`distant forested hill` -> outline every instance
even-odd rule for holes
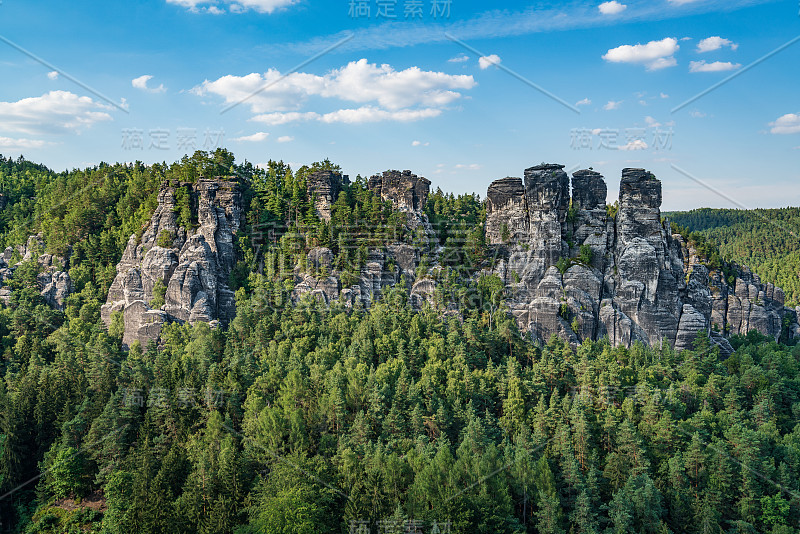
[[[796,305],[800,304],[800,208],[791,208],[746,210],[704,208],[685,212],[664,213],[673,222],[694,232],[699,232],[718,245],[723,259],[747,265],[765,281],[773,283],[783,288],[787,298],[787,304]]]

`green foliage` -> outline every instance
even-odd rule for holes
[[[615,219],[617,215],[619,208],[619,202],[615,201],[613,205],[611,204],[606,204],[606,210],[607,216],[611,219]]]
[[[164,306],[165,302],[165,296],[167,288],[161,279],[157,279],[154,284],[152,292],[153,296],[149,304],[152,309],[159,309]]]
[[[570,223],[574,223],[577,219],[577,215],[580,207],[571,200],[567,209],[566,220]]]
[[[379,519],[420,520],[428,533],[434,521],[452,523],[452,532],[793,532],[799,529],[800,508],[793,497],[800,489],[800,348],[789,348],[756,333],[731,339],[736,352],[725,360],[705,337],[692,349],[678,354],[669,348],[612,347],[607,339],[573,348],[556,336],[544,344],[521,334],[504,301],[504,283],[496,276],[465,277],[491,264],[482,230],[483,207],[478,197],[432,194],[425,211],[439,227],[434,244],[412,231],[357,178],[335,203],[331,225],[318,221],[305,191],[306,170],[293,173],[286,163],[271,162],[264,171],[220,153],[195,155],[173,166],[106,166],[60,175],[24,162],[1,163],[11,204],[1,213],[29,214],[46,206],[57,211],[48,182],[22,177],[39,174],[77,186],[88,175],[117,183],[105,197],[64,188],[61,197],[73,210],[116,212],[115,221],[98,223],[105,238],[81,234],[77,218],[62,228],[75,249],[69,270],[78,288],[62,314],[44,305],[36,288],[36,262],[20,265],[10,303],[0,309],[0,495],[39,476],[41,482],[0,501],[3,523],[21,532],[174,532],[178,533],[345,532],[362,518],[376,531]],[[143,226],[160,178],[190,183],[207,173],[234,171],[248,184],[247,224],[269,223],[286,230],[256,252],[249,242],[240,242],[236,317],[225,330],[204,325],[172,324],[163,327],[160,344],[120,351],[123,315],[113,313],[107,333],[97,317],[124,243]],[[387,291],[367,309],[305,300],[289,305],[294,269],[312,247],[324,244],[334,252],[334,268],[352,283],[370,252],[397,241],[447,248],[456,259],[430,271],[440,287],[466,304],[454,315],[443,302],[414,311],[404,285]],[[1,226],[4,238],[27,234],[26,216]],[[581,324],[564,299],[558,312],[578,332]],[[90,496],[101,496],[106,507],[94,510],[87,504]]]
[[[578,261],[588,266],[591,266],[593,258],[593,250],[590,245],[583,244],[585,245],[581,245],[578,257],[577,258]]]
[[[687,228],[692,236],[700,236],[718,248],[720,259],[748,266],[766,282],[770,282],[785,290],[787,304],[794,306],[800,304],[800,241],[795,237],[800,230],[800,208],[742,210],[705,208],[686,212],[665,213],[677,225]],[[725,272],[726,279],[733,275],[729,272]]]
[[[571,265],[571,261],[569,259],[562,257],[560,257],[555,266],[562,275],[565,274]]]
[[[507,224],[505,223],[504,222],[501,228],[501,240],[503,243],[507,243],[510,239],[510,232]]]
[[[168,230],[162,230],[159,234],[157,240],[157,246],[164,248],[168,248],[172,247],[174,239],[173,233]]]

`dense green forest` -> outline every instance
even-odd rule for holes
[[[685,212],[664,213],[673,222],[701,235],[718,246],[723,260],[748,266],[766,282],[770,282],[782,288],[786,292],[787,304],[795,306],[800,305],[800,208],[742,210],[704,208]]]
[[[483,235],[484,206],[476,195],[431,194],[425,210],[437,231],[438,244],[414,233],[357,177],[338,199],[329,225],[317,218],[304,183],[312,170],[338,168],[328,160],[296,169],[275,160],[261,170],[220,149],[212,154],[198,153],[172,165],[105,165],[60,174],[22,160],[0,160],[0,234],[3,246],[18,244],[40,231],[49,252],[62,253],[72,246],[69,268],[77,287],[62,313],[45,305],[36,287],[37,262],[25,262],[13,273],[11,302],[0,310],[0,514],[2,529],[23,533],[215,533],[416,532],[503,533],[800,532],[800,348],[776,344],[755,333],[731,339],[736,352],[726,359],[702,336],[692,350],[611,347],[606,341],[587,342],[575,349],[556,338],[539,345],[522,336],[504,309],[499,278],[471,276],[492,259]],[[227,329],[171,324],[162,331],[162,344],[123,350],[119,324],[106,329],[98,315],[128,236],[143,231],[163,180],[194,181],[199,176],[235,176],[244,183],[248,227],[281,227],[280,238],[255,246],[252,231],[239,241],[240,262],[232,276],[237,298],[237,317]],[[354,277],[367,252],[400,239],[424,250],[444,246],[436,303],[413,311],[404,285],[389,290],[368,310],[306,300],[288,306],[289,271],[312,246],[330,246],[338,268]],[[454,298],[472,303],[458,314],[445,312],[446,302]],[[192,211],[179,199],[180,218],[191,225]]]

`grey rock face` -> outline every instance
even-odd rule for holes
[[[499,244],[509,242],[518,242],[527,238],[530,225],[523,183],[521,178],[507,177],[494,182],[488,187],[486,208],[487,212],[486,229],[486,239],[491,244]]]
[[[623,169],[617,217],[610,218],[605,206],[607,190],[603,177],[590,169],[574,173],[570,199],[568,178],[561,165],[543,164],[526,170],[524,189],[518,179],[508,178],[491,183],[487,195],[486,236],[502,258],[494,271],[507,283],[509,306],[521,329],[544,341],[555,333],[573,344],[607,335],[612,343],[629,346],[637,341],[656,346],[665,341],[679,350],[692,348],[699,333],[707,333],[725,355],[733,351],[725,336],[754,329],[776,339],[781,335],[800,337],[797,313],[784,307],[784,292],[743,269],[733,285],[728,284],[720,272],[710,272],[680,235],[671,235],[668,221],[661,221],[662,186],[655,176],[644,169]],[[515,229],[507,242],[500,236],[504,228]],[[561,260],[567,269],[562,276],[554,267]],[[782,332],[782,320],[789,316],[789,332]],[[591,248],[591,262],[582,251],[582,246]],[[527,221],[527,231],[517,231]]]
[[[45,272],[38,275],[37,280],[41,288],[41,293],[47,303],[54,308],[63,311],[65,306],[65,300],[74,290],[71,278],[67,272],[59,271],[55,272]]]
[[[311,250],[307,258],[309,269],[317,275],[295,269],[295,286],[290,298],[296,303],[307,294],[322,301],[329,303],[338,299],[348,306],[356,305],[369,306],[384,293],[387,288],[400,283],[404,280],[413,302],[420,306],[432,296],[435,285],[432,280],[424,280],[415,285],[416,273],[422,251],[407,244],[397,243],[386,246],[386,250],[370,250],[365,262],[352,285],[342,284],[342,274],[333,263],[333,255],[328,248],[316,248]],[[368,187],[386,201],[392,202],[395,208],[407,214],[408,228],[419,229],[429,234],[432,230],[422,210],[429,194],[430,182],[407,171],[388,171],[380,175],[373,176],[368,182]],[[328,269],[325,275],[319,269],[324,266]]]
[[[529,266],[525,276],[532,281],[539,281],[548,267],[555,264],[561,256],[565,254],[566,243],[563,237],[566,232],[566,215],[569,204],[569,178],[563,170],[563,165],[542,164],[525,170],[525,195],[529,216],[528,240],[531,252],[527,259]]]
[[[408,170],[401,171],[391,170],[371,177],[368,181],[368,188],[386,201],[391,201],[395,209],[409,213],[420,213],[424,208],[429,193],[431,181],[413,174]]]
[[[195,184],[184,184],[197,207],[197,228],[179,227],[175,207],[175,191],[179,184],[163,184],[158,195],[158,205],[140,241],[132,234],[117,268],[117,274],[110,288],[107,302],[101,309],[101,315],[106,324],[110,324],[112,312],[123,312],[125,328],[123,343],[129,345],[136,339],[144,345],[157,338],[164,323],[175,321],[192,323],[218,321],[224,324],[235,317],[235,297],[228,285],[228,277],[236,262],[234,240],[239,229],[242,211],[241,192],[238,183],[219,179],[201,179]],[[158,246],[162,236],[170,236],[171,247]],[[157,309],[150,307],[162,297],[164,305]]]
[[[314,200],[316,210],[319,217],[327,222],[331,221],[331,207],[336,200],[343,186],[349,184],[349,177],[333,171],[316,171],[307,177],[307,187],[309,194]]]
[[[0,257],[0,286],[4,286],[9,279],[13,278],[13,273],[22,262],[33,261],[37,262],[41,271],[37,277],[37,281],[42,297],[51,307],[63,311],[65,307],[65,300],[75,290],[69,274],[64,270],[67,265],[67,259],[44,253],[45,247],[41,234],[27,238],[26,245],[19,245],[15,247],[7,247]],[[10,302],[11,288],[2,288],[0,292],[0,299],[7,304]],[[15,252],[19,253],[20,260],[11,265]]]

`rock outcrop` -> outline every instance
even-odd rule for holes
[[[158,195],[158,205],[148,226],[140,238],[132,234],[117,268],[117,275],[110,288],[107,301],[101,310],[102,319],[109,325],[114,312],[122,312],[125,328],[123,343],[129,345],[137,339],[144,345],[157,338],[164,323],[175,321],[193,323],[219,321],[224,324],[235,317],[235,297],[228,285],[228,278],[236,262],[235,243],[242,215],[242,197],[239,184],[234,181],[201,178],[197,183],[163,184]],[[179,187],[184,189],[196,211],[195,223],[179,225],[176,191]]]
[[[515,243],[527,239],[530,222],[523,183],[521,178],[508,177],[495,181],[490,185],[487,193],[486,206],[487,217],[486,222],[486,239],[491,244]]]
[[[607,188],[603,176],[593,170],[576,171],[570,180],[562,165],[542,164],[525,170],[524,179],[509,177],[492,182],[487,192],[485,234],[497,261],[478,274],[497,274],[506,285],[507,303],[520,328],[541,341],[555,334],[575,345],[607,336],[613,344],[629,346],[637,341],[656,347],[665,342],[679,350],[692,348],[699,334],[706,333],[724,355],[733,352],[727,337],[756,330],[773,338],[800,339],[799,309],[785,308],[783,291],[740,267],[733,276],[709,269],[680,235],[671,233],[669,221],[661,220],[662,187],[654,175],[643,169],[623,169],[617,213],[606,205]],[[115,312],[122,312],[125,329],[124,343],[154,341],[167,321],[227,323],[235,316],[235,299],[227,281],[236,261],[234,242],[242,217],[242,196],[238,182],[201,179],[197,184],[165,184],[159,192],[157,208],[141,237],[130,236],[101,316],[109,325]],[[377,249],[354,249],[351,253],[360,267],[337,265],[331,249],[317,246],[291,272],[295,286],[288,298],[295,303],[307,295],[327,304],[339,302],[347,306],[370,306],[391,286],[404,283],[414,307],[446,303],[445,314],[456,313],[458,296],[443,295],[434,278],[444,253],[424,212],[431,182],[408,171],[388,171],[368,179],[367,188],[408,217],[403,235],[413,237],[417,246],[399,242]],[[320,218],[330,221],[332,205],[350,181],[338,173],[322,170],[309,176],[308,189]],[[67,273],[51,269],[40,280],[45,297],[58,306],[71,289]],[[5,251],[0,262],[0,280],[8,275],[4,262],[13,255],[24,257],[36,243]],[[194,223],[186,224],[185,208],[176,205],[176,191],[179,186],[190,199]]]
[[[420,225],[426,227],[426,231],[429,231],[428,221],[423,212],[430,190],[430,181],[414,174],[409,170],[400,171],[390,170],[369,178],[367,184],[368,189],[379,196],[382,200],[392,202],[393,209],[407,214],[408,221],[410,228],[416,228]]]
[[[326,222],[330,222],[332,205],[334,204],[343,186],[349,184],[349,177],[334,171],[324,170],[316,171],[309,175],[307,179],[307,188],[309,195],[314,201],[316,211],[318,216]]]
[[[46,249],[41,234],[36,236],[30,236],[25,245],[19,245],[15,247],[7,247],[0,255],[0,300],[8,304],[11,296],[11,289],[5,286],[6,282],[13,277],[14,272],[22,262],[35,261],[39,264],[39,273],[37,277],[37,283],[41,294],[47,304],[58,310],[64,311],[66,298],[75,290],[70,276],[67,270],[67,259],[42,252]]]
[[[413,302],[419,305],[432,298],[434,283],[427,279],[417,280],[416,270],[420,263],[423,251],[405,243],[397,242],[379,250],[369,250],[354,280],[342,281],[348,278],[333,265],[333,255],[328,248],[316,248],[311,250],[306,259],[306,270],[296,268],[294,272],[295,287],[291,294],[292,302],[298,302],[306,293],[319,300],[328,303],[338,300],[349,306],[370,306],[387,288],[404,282],[411,295]],[[368,179],[368,188],[385,202],[391,202],[393,207],[407,216],[407,227],[412,230],[420,230],[423,235],[433,236],[433,230],[423,210],[429,194],[430,181],[407,171],[387,171]]]
[[[644,169],[623,169],[618,212],[613,218],[606,208],[607,187],[601,174],[587,169],[573,174],[571,197],[569,193],[569,179],[561,165],[543,164],[526,170],[524,187],[520,178],[503,178],[492,183],[487,192],[486,240],[494,245],[501,260],[494,272],[506,282],[510,308],[521,329],[544,341],[555,334],[574,344],[608,335],[612,343],[629,346],[637,341],[656,346],[666,342],[677,349],[692,348],[699,332],[706,332],[725,354],[731,351],[726,335],[756,330],[776,339],[783,334],[798,337],[797,312],[784,307],[783,292],[743,269],[731,285],[720,272],[710,272],[679,235],[672,235],[668,221],[661,222],[662,183]],[[784,317],[790,327],[784,332]]]

